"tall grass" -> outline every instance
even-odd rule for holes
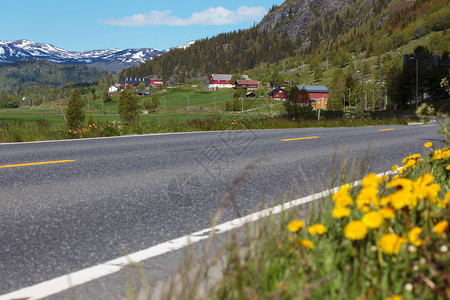
[[[50,121],[40,118],[26,122],[21,120],[0,122],[0,142],[21,142],[73,138],[86,138],[138,134],[202,131],[261,129],[277,129],[323,127],[348,127],[382,125],[401,124],[407,125],[406,119],[394,117],[360,119],[356,118],[344,118],[339,115],[335,116],[331,115],[318,121],[315,116],[301,120],[295,120],[280,116],[264,117],[260,115],[238,114],[231,115],[223,114],[218,114],[199,117],[178,119],[174,118],[142,118],[130,124],[126,124],[101,118],[77,130],[63,128],[56,130],[52,127]]]
[[[30,141],[51,140],[56,139],[57,135],[55,131],[51,129],[51,123],[45,119],[41,118],[38,118],[31,122],[17,121],[0,122],[0,142],[26,142]]]

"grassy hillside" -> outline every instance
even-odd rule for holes
[[[314,83],[331,83],[334,71],[339,68],[343,71],[335,74],[335,78],[345,76],[351,73],[350,96],[350,104],[354,104],[357,100],[353,93],[358,94],[356,71],[365,69],[365,74],[371,73],[370,78],[374,83],[377,70],[372,69],[376,65],[383,64],[384,80],[393,78],[401,72],[402,62],[401,54],[413,53],[411,45],[427,45],[434,54],[442,54],[450,49],[450,36],[447,31],[450,25],[450,8],[448,0],[424,0],[408,1],[404,0],[380,1],[361,0],[357,1],[324,1],[290,0],[278,7],[274,6],[258,26],[250,29],[224,34],[197,42],[190,48],[165,54],[149,62],[123,71],[122,76],[145,76],[157,74],[171,83],[182,82],[189,82],[192,78],[205,80],[210,73],[249,73],[259,80],[272,81],[279,75],[290,78],[294,82],[303,84]],[[335,82],[331,84],[332,94],[339,95],[339,101],[344,101],[342,83]],[[394,90],[389,90],[389,97],[397,101]],[[395,87],[391,82],[387,88]],[[310,16],[305,22],[304,15]],[[337,3],[341,5],[336,8]]]
[[[95,68],[91,68],[84,66],[64,65],[52,63],[42,60],[28,60],[10,64],[0,65],[0,90],[8,90],[37,85],[46,85],[56,87],[60,87],[65,85],[69,82],[78,83],[82,83],[86,82],[91,83],[98,81],[107,76],[113,74],[113,73]]]

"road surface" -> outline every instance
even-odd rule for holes
[[[333,173],[332,158],[337,153],[336,168],[345,159],[366,165],[365,172],[383,172],[400,163],[402,158],[413,153],[424,153],[424,142],[442,143],[443,137],[437,135],[438,125],[412,125],[406,126],[383,126],[360,128],[328,128],[209,132],[133,136],[109,138],[11,144],[0,144],[0,295],[4,294],[107,261],[209,227],[211,216],[221,207],[226,207],[220,223],[256,211],[264,204],[279,203],[282,194],[291,193],[294,198],[310,194],[303,177],[317,190],[329,186],[325,179]],[[170,262],[161,263],[168,271]]]

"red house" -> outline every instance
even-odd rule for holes
[[[156,88],[160,87],[164,84],[163,83],[162,79],[150,79],[150,85],[151,85]]]
[[[314,110],[325,110],[328,101],[329,95],[329,91],[327,87],[325,86],[302,85],[297,85],[297,86],[299,90],[304,89],[308,92],[310,100],[311,100],[311,104]]]
[[[285,91],[281,88],[277,88],[268,93],[269,98],[282,101],[287,99],[287,95]]]
[[[216,90],[220,88],[232,88],[235,86],[231,84],[231,79],[232,75],[228,74],[211,74],[209,80],[209,90]]]

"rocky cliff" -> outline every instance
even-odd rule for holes
[[[351,0],[289,0],[280,5],[282,6],[275,7],[265,16],[258,26],[259,30],[268,30],[266,31],[276,30],[281,34],[286,34],[293,39],[306,37],[308,28],[321,16],[332,15],[340,11],[345,7],[350,5],[355,1]]]

